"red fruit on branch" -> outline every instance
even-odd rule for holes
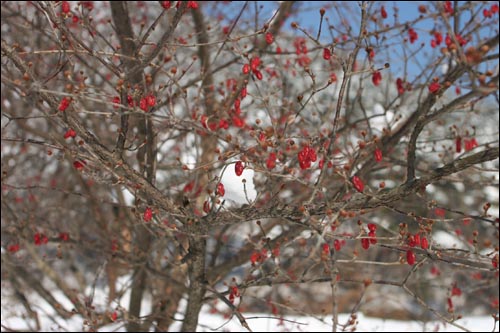
[[[269,156],[267,160],[266,161],[266,167],[270,170],[271,170],[276,167],[276,153],[272,152]]]
[[[12,244],[7,247],[7,251],[11,253],[15,253],[19,251],[20,249],[20,245],[18,244]]]
[[[255,57],[250,60],[250,65],[251,69],[253,72],[257,71],[261,63],[261,61],[259,57]]]
[[[364,184],[362,180],[357,176],[355,176],[352,178],[352,182],[357,191],[362,193],[364,189]]]
[[[414,265],[416,261],[416,257],[415,253],[411,250],[407,250],[406,255],[407,263],[410,265]]]
[[[424,249],[428,249],[429,245],[427,238],[425,237],[426,236],[422,237],[420,244],[421,248]]]
[[[274,39],[273,35],[269,32],[268,31],[265,35],[265,39],[267,44],[272,44],[274,40]]]
[[[381,6],[381,16],[383,19],[387,18],[388,15],[384,6]]]
[[[418,39],[418,35],[416,31],[412,28],[411,27],[408,31],[410,40],[411,45],[412,44]]]
[[[237,176],[241,176],[243,172],[244,168],[242,161],[237,161],[235,164],[235,173]]]
[[[58,108],[59,111],[65,111],[69,106],[72,100],[70,99],[72,98],[64,97],[61,101]]]
[[[324,48],[323,51],[323,58],[326,60],[330,60],[331,56],[331,52],[328,48]]]
[[[361,240],[362,248],[366,250],[369,248],[370,244],[370,240],[367,238],[362,238]]]
[[[68,14],[70,11],[70,5],[68,1],[62,1],[61,8],[61,12],[65,14]]]
[[[144,222],[148,222],[151,221],[151,220],[153,216],[153,212],[151,208],[149,207],[147,207],[143,214],[143,218]]]
[[[224,196],[225,192],[225,189],[223,183],[219,183],[217,186],[216,194],[221,197]]]
[[[81,160],[74,161],[73,164],[74,168],[78,170],[82,170],[85,167],[86,163],[86,162],[82,160]]]
[[[71,128],[67,130],[64,135],[64,139],[67,139],[71,137],[71,138],[75,138],[76,136],[76,131],[72,130],[74,129],[71,129]]]
[[[381,72],[379,71],[377,71],[372,74],[372,81],[375,86],[378,86],[380,83],[382,79]]]
[[[146,95],[146,99],[148,106],[151,106],[152,107],[156,105],[156,97],[154,95],[150,94],[147,97]]]
[[[374,152],[375,161],[378,162],[380,162],[381,161],[383,157],[382,150],[378,148],[376,148]]]
[[[437,94],[439,92],[440,88],[441,87],[439,82],[432,82],[429,86],[428,88],[430,93],[435,94]]]

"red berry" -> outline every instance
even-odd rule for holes
[[[7,251],[11,253],[15,253],[19,251],[20,249],[20,245],[18,244],[12,244],[7,247]]]
[[[422,249],[428,249],[429,245],[427,238],[425,236],[423,237],[422,237],[420,245]]]
[[[68,1],[62,1],[61,8],[62,13],[67,14],[70,12],[70,5]]]
[[[61,101],[59,105],[58,111],[65,111],[69,106],[71,102],[71,99],[67,97],[64,97]]]
[[[156,103],[156,99],[154,95],[151,94],[146,97],[147,104],[152,107],[153,105],[154,107]]]
[[[370,243],[372,244],[376,244],[377,242],[376,236],[376,232],[374,231],[370,231],[368,234]]]
[[[208,214],[208,212],[209,214],[211,209],[210,204],[208,200],[206,200],[203,205],[203,211]]]
[[[250,62],[251,70],[255,72],[256,71],[257,71],[259,66],[261,63],[261,61],[259,57],[255,57],[250,60]]]
[[[266,165],[269,170],[271,170],[276,167],[276,153],[272,152],[269,156],[266,162]]]
[[[272,44],[274,40],[274,39],[273,35],[269,32],[267,32],[265,36],[266,42],[268,44]]]
[[[119,107],[120,102],[121,104],[120,97],[118,96],[114,96],[116,97],[113,97],[112,101],[113,105],[114,103],[113,108],[118,109]]]
[[[243,172],[244,168],[242,161],[237,161],[235,164],[235,173],[237,176],[241,176]]]
[[[76,137],[76,133],[73,129],[69,128],[71,129],[68,129],[64,135],[64,139],[67,139],[71,137],[71,138],[75,138]]]
[[[250,65],[248,64],[244,64],[242,70],[243,74],[245,74],[245,75],[249,73],[250,71]]]
[[[370,244],[370,240],[367,238],[363,238],[362,237],[361,242],[363,249],[367,250],[369,248]]]
[[[432,82],[429,86],[428,88],[430,93],[435,94],[437,94],[439,92],[440,86],[439,82]]]
[[[413,246],[421,245],[421,241],[420,234],[416,233],[418,234],[415,234],[413,238],[414,239],[414,243],[415,245]]]
[[[412,44],[418,39],[418,35],[414,29],[412,28],[410,28],[408,32],[409,32],[410,43]]]
[[[198,3],[195,1],[188,1],[188,3],[187,8],[196,9],[198,9]]]
[[[78,170],[82,170],[85,166],[86,162],[82,160],[80,161],[74,161],[73,164],[74,168]]]
[[[381,17],[384,19],[388,17],[386,16],[388,16],[384,6],[381,6]]]
[[[456,284],[454,284],[451,291],[451,296],[461,296],[462,294],[462,292],[460,288],[458,288]]]
[[[380,162],[381,161],[383,157],[382,150],[378,148],[376,148],[374,152],[375,161],[378,162]]]
[[[330,253],[330,248],[328,244],[326,243],[325,242],[322,246],[322,253],[324,256],[328,256]]]
[[[225,192],[225,189],[223,183],[219,183],[217,186],[217,189],[216,194],[220,196],[224,196]]]
[[[323,51],[323,57],[325,60],[329,60],[331,57],[331,52],[328,48],[324,48]]]
[[[254,72],[254,73],[256,77],[258,80],[262,80],[263,76],[261,72],[257,70],[255,71]]]
[[[406,253],[407,263],[410,265],[414,265],[416,261],[416,257],[413,251],[412,250],[408,250]]]
[[[445,1],[444,8],[446,13],[451,14],[453,14],[454,11],[453,8],[451,1]]]
[[[357,176],[355,176],[352,178],[352,182],[357,191],[362,192],[363,192],[364,188],[364,184],[362,180]]]
[[[149,207],[148,206],[144,212],[143,216],[143,220],[146,222],[152,221],[151,220],[153,216],[153,212],[151,208]]]
[[[375,86],[378,86],[380,83],[382,79],[382,77],[380,71],[377,71],[372,74],[372,81]]]
[[[45,234],[41,233],[36,233],[34,236],[34,241],[35,245],[40,246],[40,245],[48,243],[48,238]]]
[[[141,98],[139,105],[140,109],[144,110],[143,111],[147,112],[148,108],[148,102],[146,98]]]

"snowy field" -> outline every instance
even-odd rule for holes
[[[492,317],[485,316],[471,317],[465,317],[455,322],[459,327],[437,321],[424,323],[415,321],[384,320],[377,318],[366,317],[362,313],[358,313],[355,325],[346,326],[350,318],[349,314],[340,314],[338,331],[347,331],[370,332],[462,332],[466,331],[483,332],[498,332],[499,330]],[[332,332],[331,316],[320,317],[288,316],[281,318],[268,314],[248,313],[242,313],[252,332]],[[84,331],[89,329],[84,326],[82,317],[76,315],[68,320],[63,320],[54,315],[54,311],[40,300],[34,310],[38,312],[41,327],[40,331],[59,332]],[[10,298],[4,297],[6,288],[2,288],[2,305],[1,318],[2,332],[11,330],[22,331],[31,331],[34,327],[33,322],[28,319],[23,318],[24,310],[20,304],[9,303]],[[204,307],[199,319],[198,332],[249,332],[240,323],[236,316],[228,318],[218,314],[211,314],[208,307]],[[117,310],[118,316],[115,322],[100,328],[98,332],[126,332],[121,312]],[[171,332],[179,331],[181,326],[180,321],[171,326]],[[70,308],[70,303],[62,298],[57,297],[66,308]],[[99,292],[95,293],[95,302],[100,301]],[[147,314],[149,304],[146,302],[143,313]],[[121,302],[123,305],[128,297],[124,297]]]

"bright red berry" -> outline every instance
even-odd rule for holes
[[[68,1],[62,1],[61,8],[61,12],[65,14],[68,14],[70,11],[70,5]]]
[[[148,108],[148,102],[146,98],[141,98],[139,105],[140,109],[146,112],[147,112]]]
[[[323,51],[323,57],[325,60],[329,60],[331,57],[331,53],[330,49],[326,48],[324,48]]]
[[[372,81],[375,86],[378,86],[380,83],[382,79],[382,76],[380,71],[377,71],[372,74]]]
[[[362,180],[357,176],[355,176],[352,178],[352,182],[357,191],[362,192],[363,192],[364,188],[364,184]]]
[[[369,248],[370,244],[370,240],[367,238],[362,238],[361,240],[362,248],[366,250]]]
[[[152,208],[148,207],[147,207],[143,214],[143,218],[144,222],[148,222],[151,221],[152,217],[153,217],[153,213]]]
[[[418,35],[416,31],[412,28],[411,27],[408,31],[410,40],[411,45],[412,44],[418,39]]]
[[[407,250],[406,255],[407,263],[410,265],[414,265],[416,261],[416,257],[413,251],[411,250]]]
[[[378,162],[380,162],[381,161],[383,157],[382,150],[378,148],[376,148],[374,152],[375,161]]]
[[[322,253],[325,257],[326,256],[330,255],[330,248],[328,244],[326,243],[325,242],[322,246]]]
[[[71,102],[71,98],[65,97],[61,100],[61,101],[58,108],[59,111],[65,111],[69,106]]]
[[[82,160],[78,161],[79,160],[73,162],[73,164],[74,168],[78,170],[82,170],[85,166],[86,164],[86,162]]]
[[[235,173],[237,176],[241,176],[243,172],[244,168],[242,161],[237,161],[235,164]]]
[[[384,19],[388,17],[386,16],[388,16],[384,6],[381,6],[381,17]]]
[[[242,70],[243,74],[245,74],[245,75],[249,73],[250,71],[250,65],[248,64],[244,64]]]
[[[151,95],[146,96],[146,100],[149,107],[150,106],[152,107],[156,105],[156,99],[154,95],[150,94]]]
[[[261,72],[257,70],[255,71],[254,72],[254,73],[256,77],[258,80],[262,80],[263,76]]]
[[[269,32],[267,32],[265,36],[266,42],[268,44],[272,44],[274,40],[274,39],[273,35]]]
[[[113,105],[114,103],[113,108],[118,109],[119,107],[120,102],[121,104],[120,97],[118,96],[114,96],[116,97],[113,97],[112,101]]]
[[[216,194],[220,196],[224,196],[225,192],[225,189],[223,183],[219,183],[217,186],[217,189]]]
[[[272,152],[271,152],[266,162],[266,165],[269,170],[271,170],[276,167],[276,153]]]
[[[257,71],[261,63],[261,61],[259,57],[255,57],[250,60],[250,66],[252,71]]]
[[[432,82],[429,86],[428,88],[430,93],[435,94],[437,94],[438,93],[440,89],[440,85],[439,82]]]
[[[75,138],[76,136],[76,130],[75,132],[72,128],[68,129],[64,135],[64,139],[67,139],[71,137],[71,138]]]
[[[427,238],[425,236],[421,238],[421,240],[420,245],[422,249],[428,249],[429,245]]]

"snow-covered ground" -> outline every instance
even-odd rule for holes
[[[265,314],[253,314],[245,313],[244,316],[249,326],[253,332],[332,332],[331,317],[318,318],[297,316],[287,316],[282,319]],[[454,326],[436,321],[424,323],[415,321],[408,321],[386,320],[367,317],[358,313],[356,326],[348,326],[347,331],[353,330],[360,332],[463,332],[464,330]],[[203,332],[249,332],[239,322],[238,318],[227,319],[220,315],[211,314],[204,312],[200,317],[198,331]],[[494,328],[494,320],[490,317],[468,317],[458,320],[456,323],[471,331],[478,332],[499,332],[498,325]],[[58,332],[63,331],[82,331],[82,320],[75,318],[57,325],[42,315],[42,331]],[[4,312],[2,309],[2,331],[9,329],[16,329],[23,330],[27,328],[23,318],[4,318]],[[101,328],[99,332],[125,332],[124,323],[118,319],[116,323]],[[340,314],[339,318],[340,324],[346,324],[349,320],[349,314]],[[179,331],[181,326],[180,321],[171,327],[172,332]],[[341,326],[337,331],[342,331]]]
[[[270,314],[254,313],[243,313],[244,318],[253,332],[332,332],[331,316],[316,317],[312,316],[295,316],[289,315],[282,318]],[[367,317],[360,313],[356,313],[356,325],[342,326],[349,322],[350,314],[340,314],[338,331],[343,331],[343,327],[348,331],[371,332],[464,332],[458,327],[437,321],[427,322],[389,320]],[[32,303],[39,317],[41,331],[57,332],[80,331],[89,330],[84,325],[84,321],[81,316],[75,315],[67,320],[60,319],[48,305],[38,297],[32,294],[28,297],[38,300]],[[2,304],[1,319],[2,331],[18,330],[29,331],[35,327],[33,321],[23,316],[25,310],[19,302],[12,303],[13,298],[6,296],[10,293],[2,287]],[[200,315],[197,332],[249,332],[240,323],[236,316],[226,319],[223,315],[210,313],[209,307],[204,307]],[[471,317],[460,318],[456,323],[467,330],[478,332],[498,332],[500,327],[494,325],[494,321],[492,317],[485,316]],[[125,332],[123,315],[118,309],[116,322],[100,328],[99,332]],[[97,309],[105,298],[105,294],[96,289],[94,296],[94,303]],[[71,303],[59,292],[55,292],[54,296],[67,309],[71,309]],[[180,331],[181,320],[171,325],[170,332]],[[150,308],[150,302],[146,297],[142,315],[146,315]],[[120,305],[124,306],[128,301],[128,291],[121,300]],[[181,308],[185,308],[185,302],[181,301]],[[176,319],[183,319],[178,314]]]

